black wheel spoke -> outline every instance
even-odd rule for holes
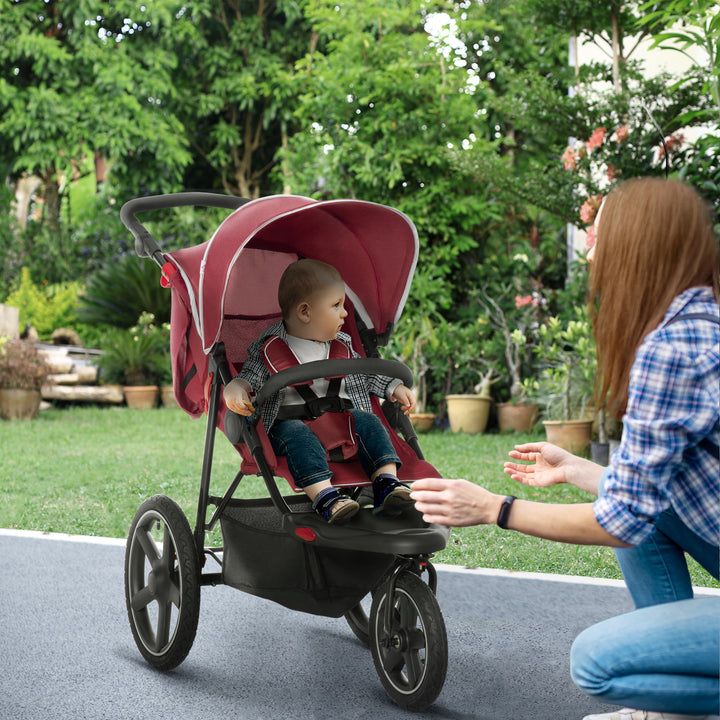
[[[152,593],[148,587],[144,587],[134,594],[131,600],[132,609],[137,612],[146,608],[148,604],[154,600]]]
[[[158,610],[158,619],[156,637],[156,651],[160,651],[166,647],[168,643],[170,634],[171,612],[171,604],[168,602],[160,602]]]
[[[161,557],[154,539],[150,533],[150,527],[146,528],[139,528],[136,536],[145,555],[148,559],[151,565],[154,565]]]
[[[426,648],[426,640],[424,632],[418,627],[407,632],[407,641],[408,649],[413,650],[420,650]]]
[[[404,655],[406,669],[408,680],[409,687],[416,687],[423,676],[424,665],[416,651],[407,651]]]

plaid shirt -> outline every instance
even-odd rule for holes
[[[344,390],[355,409],[372,412],[370,393],[382,398],[389,398],[400,382],[387,376],[357,374],[347,376],[344,381]],[[261,349],[269,337],[276,336],[287,342],[287,332],[283,321],[279,321],[262,332],[259,338],[248,347],[248,356],[238,376],[245,381],[257,392],[271,375],[261,357]],[[284,397],[286,389],[283,389],[268,399],[261,410],[261,416],[264,426],[269,430],[276,418]],[[361,356],[353,350],[350,336],[339,331],[338,338],[351,349],[354,359]]]
[[[717,323],[702,319],[668,322],[677,316],[693,313],[709,313],[718,317],[718,305],[710,288],[695,288],[684,291],[674,299],[658,328],[647,335],[637,352],[630,374],[628,403],[621,443],[605,473],[603,492],[594,505],[595,516],[600,525],[612,535],[632,545],[640,544],[652,531],[654,519],[670,506],[688,527],[709,543],[719,545],[719,459],[697,445],[706,439],[717,445],[719,437],[720,370],[719,359],[720,328]]]

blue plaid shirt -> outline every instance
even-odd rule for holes
[[[695,288],[685,291],[674,299],[658,328],[647,335],[637,352],[630,374],[628,401],[621,444],[604,474],[603,491],[594,505],[595,518],[608,533],[632,545],[640,544],[652,531],[654,519],[671,506],[683,522],[698,535],[713,545],[719,545],[720,461],[698,444],[706,440],[719,445],[720,366],[719,361],[720,328],[717,323],[702,319],[668,322],[677,316],[693,313],[709,313],[718,317],[718,305],[710,288]]]

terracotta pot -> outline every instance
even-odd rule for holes
[[[559,446],[575,454],[588,456],[590,446],[590,442],[592,435],[592,420],[571,420],[569,421],[542,421],[546,431],[547,441]]]
[[[4,420],[21,419],[34,419],[38,414],[41,401],[41,394],[39,390],[0,389],[0,414]]]
[[[501,403],[497,405],[497,411],[498,425],[501,432],[528,432],[533,428],[538,419],[539,409],[536,404],[528,403]]]
[[[137,409],[149,409],[154,407],[157,402],[159,395],[159,388],[155,385],[150,386],[124,386],[123,389],[126,403],[129,407]]]
[[[434,413],[411,413],[409,417],[413,426],[417,432],[428,432],[434,427],[434,423],[436,416]]]
[[[448,416],[452,432],[464,432],[470,434],[482,433],[486,429],[492,399],[488,396],[466,394],[468,395],[450,395],[446,396]]]
[[[174,391],[174,387],[171,385],[164,385],[160,387],[160,397],[162,406],[166,408],[179,408],[179,404],[177,402],[175,398]]]

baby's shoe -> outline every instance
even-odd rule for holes
[[[397,516],[406,508],[413,504],[413,502],[410,497],[411,489],[407,485],[400,483],[398,479],[395,475],[383,473],[377,476],[373,482],[374,506],[373,513],[389,516]]]
[[[329,487],[319,492],[313,503],[313,510],[317,513],[327,522],[331,524],[342,524],[354,516],[358,512],[360,508],[359,504],[333,487]]]

